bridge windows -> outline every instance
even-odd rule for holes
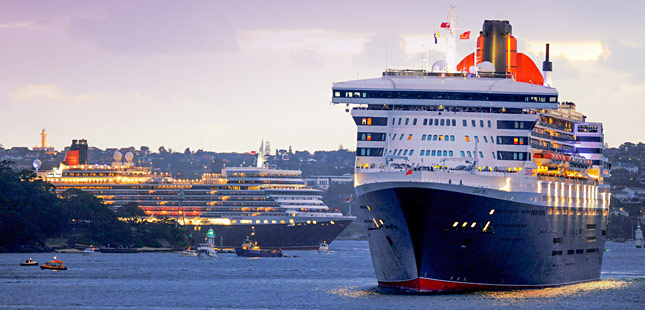
[[[497,139],[497,144],[506,145],[524,145],[528,144],[528,137],[522,136],[498,136]]]
[[[498,120],[497,123],[497,129],[504,129],[525,130],[531,130],[535,124],[535,122],[533,121],[504,121]]]
[[[363,148],[359,147],[358,149],[357,147],[357,156],[365,156],[378,157],[383,155],[383,148]]]
[[[501,151],[497,151],[497,159],[500,160],[511,160],[522,161],[526,161],[530,160],[530,152],[515,152]]]
[[[386,126],[387,124],[388,119],[384,117],[354,117],[354,118],[356,125],[369,126]]]
[[[386,135],[385,133],[362,132],[361,131],[360,133],[359,131],[357,140],[360,141],[385,141]]]

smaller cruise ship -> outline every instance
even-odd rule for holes
[[[213,228],[216,246],[226,248],[238,247],[254,228],[257,241],[265,248],[300,249],[318,249],[321,242],[334,240],[356,217],[343,215],[339,210],[331,210],[323,203],[321,191],[307,186],[299,170],[284,170],[268,168],[264,164],[264,156],[259,154],[257,167],[226,167],[218,174],[204,174],[200,180],[182,180],[173,178],[170,174],[153,172],[151,167],[139,167],[134,165],[132,153],[121,154],[118,150],[114,155],[114,162],[108,165],[87,165],[87,142],[83,140],[74,140],[71,148],[59,168],[41,173],[42,178],[56,186],[56,191],[59,195],[69,189],[79,189],[93,194],[107,205],[117,208],[131,202],[135,203],[146,213],[148,221],[174,221],[188,228],[195,240],[205,240],[208,229]]]

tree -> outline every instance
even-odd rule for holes
[[[133,219],[146,216],[145,212],[139,208],[138,204],[134,202],[129,202],[118,208],[116,212],[116,216],[120,218]]]

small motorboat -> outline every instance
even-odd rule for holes
[[[250,239],[247,235],[246,238],[242,244],[241,248],[235,248],[235,251],[238,256],[245,257],[282,257],[284,256],[281,249],[261,249],[255,240]]]
[[[28,259],[23,262],[19,264],[21,265],[19,266],[38,266],[38,263],[31,258]]]
[[[194,257],[198,255],[198,254],[195,250],[191,250],[190,246],[188,249],[183,251],[179,252],[179,256],[182,257]]]
[[[206,249],[200,250],[197,256],[199,260],[205,260],[217,258],[217,251],[213,248],[211,249]]]
[[[83,255],[96,255],[102,253],[99,251],[97,251],[95,247],[87,247],[89,248],[85,248],[82,252]]]
[[[318,253],[328,253],[329,247],[325,240],[324,242],[319,245]]]
[[[56,256],[52,261],[47,262],[39,267],[42,269],[57,270],[67,270],[67,268],[63,263],[61,260],[57,260]]]

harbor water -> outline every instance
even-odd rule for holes
[[[390,309],[427,308],[486,309],[490,308],[587,309],[624,309],[642,306],[645,302],[645,249],[637,249],[633,243],[607,243],[601,279],[597,281],[561,287],[531,290],[419,295],[399,294],[378,288],[372,268],[367,241],[334,241],[325,255],[314,251],[284,251],[293,257],[275,258],[242,258],[232,254],[221,254],[214,260],[200,260],[195,257],[180,257],[174,253],[100,254],[91,257],[78,254],[0,254],[0,309],[271,309],[278,308],[299,309]],[[42,264],[56,255],[70,269],[65,271],[49,271],[34,267],[20,267],[19,263],[30,257]]]

